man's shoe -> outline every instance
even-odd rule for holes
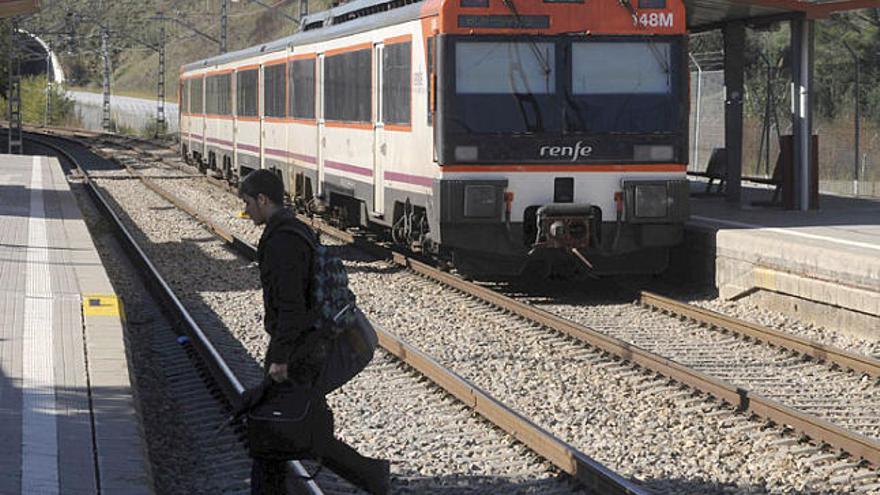
[[[370,473],[369,477],[365,480],[365,487],[370,494],[377,495],[386,495],[390,489],[390,461],[382,459],[376,459],[371,461]]]

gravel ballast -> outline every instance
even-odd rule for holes
[[[573,490],[567,478],[507,435],[473,416],[471,412],[411,372],[399,370],[396,375],[387,371],[395,362],[381,350],[370,366],[355,380],[330,396],[340,436],[364,453],[391,459],[395,492],[426,493],[496,493],[502,491],[537,493]],[[256,267],[239,258],[185,214],[177,210],[135,180],[97,179],[98,185],[105,191],[163,275],[245,384],[255,384],[261,377],[260,363],[267,344],[262,327],[262,301]]]
[[[853,489],[839,473],[827,469],[832,463],[816,460],[817,454],[800,445],[779,445],[781,431],[726,412],[698,397],[602,356],[583,346],[493,310],[400,269],[346,251],[353,285],[364,309],[376,321],[399,334],[440,361],[615,470],[644,481],[655,490],[673,493],[748,493],[804,491],[808,492],[841,493]],[[240,308],[253,303],[256,290],[215,290],[216,279],[198,290],[193,305],[226,325],[252,360],[261,355],[265,341],[253,331],[261,316],[261,310],[223,315],[219,305],[230,304]],[[624,330],[639,325],[665,329],[665,321],[639,308],[637,315],[633,305],[608,303],[591,308],[549,302],[544,307],[576,320],[595,324],[622,317],[624,322],[610,325]],[[243,237],[254,240],[259,234],[234,215],[242,206],[201,193],[199,184],[214,188],[198,179],[168,179],[161,184],[174,183],[191,203],[219,218]],[[208,276],[210,259],[232,267],[227,255],[215,253],[206,233],[186,230],[176,238],[195,245],[166,252],[189,260],[185,267],[171,266],[174,273],[189,267]],[[794,322],[784,322],[781,329],[794,333],[816,331]],[[160,235],[152,241],[157,244],[173,243],[173,238]],[[182,226],[181,219],[145,221]],[[737,311],[725,304],[716,304],[727,313]]]

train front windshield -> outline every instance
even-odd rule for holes
[[[496,37],[478,40],[472,37],[448,40],[445,49],[447,87],[443,109],[443,133],[453,146],[468,136],[509,136],[519,139],[510,141],[519,144],[530,137],[567,136],[571,138],[597,136],[645,134],[674,136],[687,139],[687,84],[684,40],[673,37],[564,37],[510,38]],[[490,145],[482,155],[491,162],[502,158],[503,150],[492,151]],[[616,152],[606,148],[605,158],[613,159]]]
[[[559,132],[563,128],[558,107],[556,46],[552,43],[540,42],[477,42],[461,41],[455,44],[455,89],[454,106],[450,113],[453,118],[453,125],[458,124],[462,130],[471,133],[498,133]]]

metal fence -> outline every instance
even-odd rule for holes
[[[813,132],[819,136],[819,178],[821,191],[840,195],[880,197],[880,116],[877,109],[871,107],[871,92],[880,87],[880,74],[871,74],[857,66],[857,58],[840,43],[840,57],[823,66],[817,62],[814,90],[816,95],[826,100],[814,110]],[[790,76],[777,53],[775,57],[763,54],[751,62],[751,76],[746,78],[743,141],[743,176],[767,178],[772,176],[779,151],[779,135],[791,134],[790,101]],[[713,149],[724,147],[724,75],[717,62],[707,71],[698,54],[691,60],[690,162],[687,170],[695,172],[705,171]],[[859,69],[859,92],[855,91],[853,82]],[[857,125],[856,113],[857,96],[859,112]],[[825,40],[832,45],[834,40]]]

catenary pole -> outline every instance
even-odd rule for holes
[[[159,29],[159,44],[158,48],[159,62],[158,80],[157,111],[157,118],[156,133],[155,137],[165,133],[166,128],[165,107],[165,90],[166,62],[165,58],[166,52],[166,30],[164,16],[159,19],[160,24]]]
[[[228,0],[221,0],[220,25],[220,49],[221,53],[226,53],[228,48],[227,28],[228,22]]]
[[[46,98],[44,122],[44,127],[51,125],[51,102],[52,90],[51,83],[52,85],[51,62],[51,52],[47,51],[46,60],[46,76],[47,80],[46,85]]]
[[[23,151],[22,128],[21,83],[20,77],[21,67],[21,62],[18,47],[16,41],[16,36],[18,29],[18,19],[14,17],[11,19],[10,36],[9,40],[10,44],[8,63],[8,105],[7,103],[9,125],[8,146],[7,150],[9,154],[21,154]]]
[[[108,132],[112,131],[110,92],[110,81],[111,73],[110,66],[109,43],[109,33],[106,27],[102,26],[101,35],[101,47],[103,63],[103,79],[102,83],[103,93],[103,103],[102,128]]]

